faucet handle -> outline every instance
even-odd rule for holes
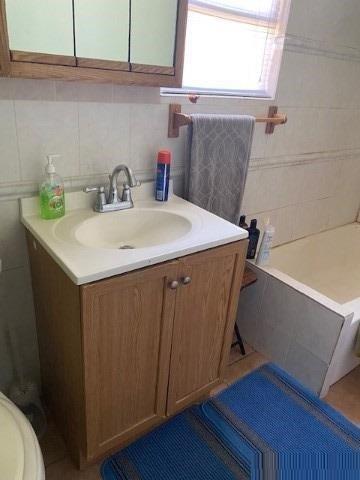
[[[123,184],[123,189],[121,201],[124,202],[131,202],[132,204],[132,199],[130,187],[127,183],[126,183]]]
[[[104,186],[87,186],[89,187],[85,187],[83,190],[84,193],[89,193],[93,192],[104,193],[105,191],[105,190]]]
[[[106,201],[105,188],[104,186],[93,186],[91,187],[85,187],[82,192],[87,193],[96,192],[98,193],[94,207],[94,210],[98,212],[102,212],[105,205],[106,205]]]

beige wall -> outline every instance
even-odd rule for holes
[[[170,148],[174,154],[173,171],[177,188],[181,190],[185,140],[185,129],[179,139],[167,139],[167,98],[160,98],[158,89],[44,81],[0,79],[0,256],[3,260],[3,272],[0,277],[0,389],[7,387],[13,375],[5,331],[7,322],[11,322],[18,332],[26,373],[38,379],[38,364],[33,309],[23,230],[18,219],[18,198],[36,192],[46,153],[59,153],[63,158],[57,162],[57,171],[65,177],[68,188],[76,188],[104,180],[115,165],[123,162],[129,164],[143,180],[153,178],[155,155],[158,148]],[[354,221],[357,215],[360,197],[360,40],[359,35],[360,6],[357,0],[342,2],[293,0],[284,56],[275,103],[290,117],[287,126],[277,128],[273,136],[265,136],[263,125],[257,125],[243,207],[245,213],[262,221],[269,215],[277,230],[277,244],[324,229]],[[195,106],[183,101],[185,112],[237,113],[263,115],[274,101],[254,100],[203,99]]]

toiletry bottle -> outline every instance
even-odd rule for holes
[[[55,167],[52,162],[55,159],[60,157],[60,155],[47,155],[47,159],[48,163],[45,167],[45,175],[39,189],[40,199],[40,214],[42,219],[55,219],[61,217],[65,214],[65,208],[64,185],[62,178],[56,174]]]
[[[275,232],[275,228],[271,225],[269,219],[267,219],[265,227],[263,236],[257,257],[256,262],[257,265],[265,265],[269,262],[270,252]]]
[[[245,215],[241,215],[240,217],[239,226],[244,229],[247,229],[248,228],[248,224],[246,222],[246,217]]]
[[[168,196],[169,184],[170,174],[171,152],[166,150],[162,150],[158,152],[157,167],[156,186],[155,199],[159,201],[168,201]]]
[[[258,228],[257,227],[257,221],[256,219],[252,219],[250,223],[250,226],[247,230],[249,234],[249,242],[247,254],[247,259],[254,259],[256,254],[257,246],[259,238],[260,232]]]

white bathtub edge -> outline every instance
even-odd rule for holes
[[[265,272],[271,276],[281,281],[292,288],[298,291],[322,305],[326,308],[344,317],[348,317],[354,313],[354,309],[352,309],[352,304],[355,302],[359,302],[359,308],[360,306],[360,298],[351,301],[344,304],[340,304],[303,283],[296,280],[284,273],[274,268],[275,267],[261,266],[257,265],[252,262],[250,262],[251,268],[259,269]]]

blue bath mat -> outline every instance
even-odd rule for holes
[[[101,472],[104,480],[200,480],[265,479],[295,480],[339,479],[360,480],[360,430],[279,368],[269,363],[250,374],[202,405],[190,409],[180,414],[105,461],[102,466]]]

